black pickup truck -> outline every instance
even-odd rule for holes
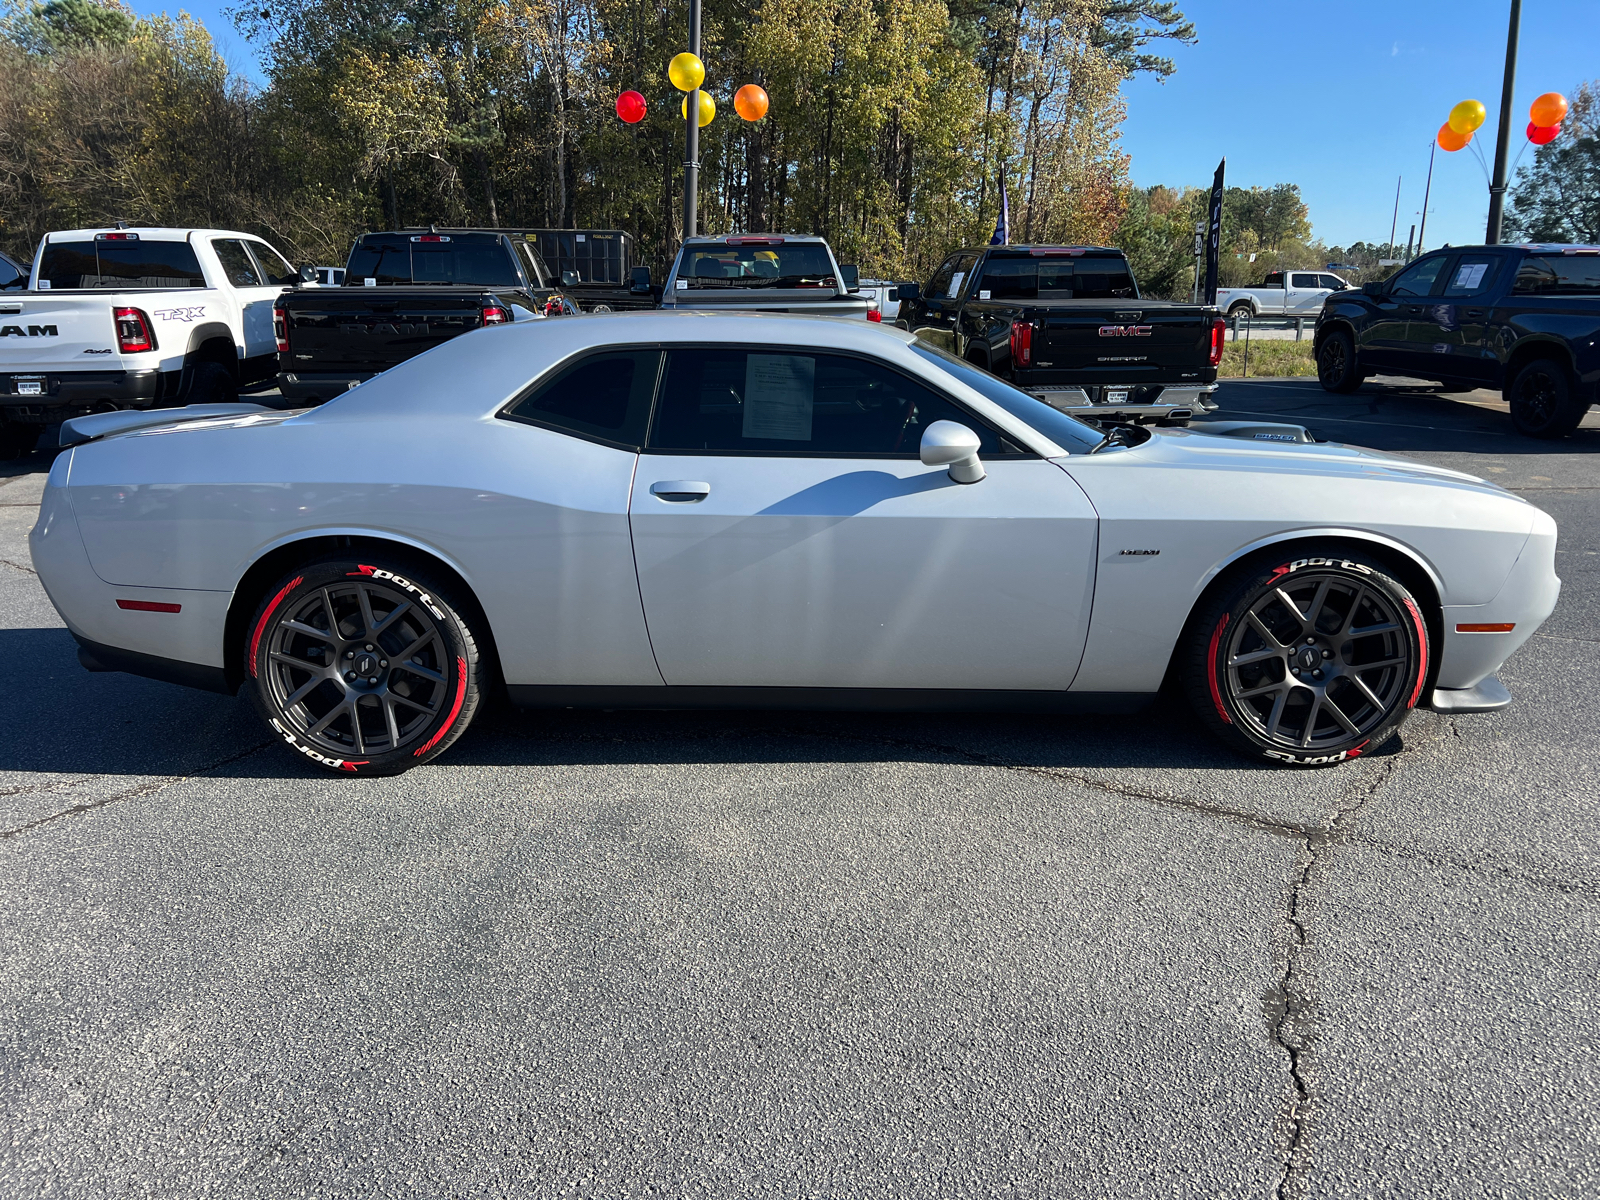
[[[273,314],[277,343],[280,393],[293,404],[319,403],[446,340],[482,326],[578,311],[571,301],[549,285],[531,248],[500,231],[432,230],[365,234],[353,246],[342,287],[299,287],[277,298]]]
[[[1215,307],[1142,299],[1123,253],[1113,248],[1085,246],[1000,245],[952,253],[925,286],[901,284],[898,326],[911,330],[949,331],[955,353],[1061,410],[1098,421],[1119,423],[1180,422],[1214,411],[1213,393],[1223,346],[1224,323]]]
[[[1523,435],[1555,439],[1571,433],[1600,396],[1600,246],[1524,244],[1443,248],[1417,258],[1391,278],[1328,297],[1318,318],[1314,346],[1321,385],[1331,392],[1350,393],[1374,372],[1437,382],[1448,390],[1499,389],[1508,403],[1513,424]]]

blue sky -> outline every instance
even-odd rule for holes
[[[1208,186],[1218,159],[1228,156],[1228,183],[1244,186],[1297,182],[1309,206],[1315,233],[1330,244],[1388,240],[1398,174],[1402,177],[1398,239],[1420,218],[1430,141],[1454,102],[1480,98],[1491,114],[1476,139],[1491,166],[1502,78],[1509,0],[1186,0],[1181,6],[1198,27],[1199,44],[1171,51],[1179,70],[1164,85],[1142,78],[1124,87],[1129,112],[1123,135],[1135,183]],[[1545,91],[1569,92],[1584,78],[1600,77],[1600,0],[1524,0],[1511,155],[1524,147],[1528,103]],[[1427,244],[1482,242],[1488,190],[1476,158],[1466,151],[1436,156],[1427,227]],[[231,67],[260,80],[255,52],[221,12],[223,0],[199,0],[185,8],[205,23]],[[134,0],[136,12],[162,11]]]

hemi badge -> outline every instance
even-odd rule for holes
[[[116,602],[119,608],[124,610],[178,614],[181,610],[181,604],[137,600],[119,599]]]
[[[1456,625],[1456,632],[1461,633],[1507,633],[1513,631],[1516,623],[1463,623]]]
[[[1159,555],[1160,549],[1124,549],[1119,551],[1119,555],[1124,556],[1154,556]]]

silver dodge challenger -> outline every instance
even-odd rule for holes
[[[860,708],[1136,712],[1166,684],[1186,692],[1199,721],[1240,752],[1279,763],[1316,767],[1370,754],[1394,735],[1413,707],[1485,712],[1511,699],[1493,673],[1554,609],[1556,524],[1542,511],[1480,478],[1314,439],[1299,427],[1216,422],[1206,428],[1100,429],[1063,414],[973,366],[893,329],[816,317],[652,312],[491,327],[445,343],[314,409],[280,413],[247,405],[100,414],[67,423],[30,544],[37,571],[91,670],[120,670],[231,694],[244,685],[271,730],[294,750],[335,773],[392,774],[443,754],[494,693],[526,706]]]

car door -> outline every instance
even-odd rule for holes
[[[1426,377],[1486,384],[1494,382],[1497,361],[1486,343],[1490,298],[1504,266],[1504,255],[1492,252],[1464,252],[1450,259],[1446,268],[1440,274],[1442,285],[1411,319],[1409,337],[1413,368]]]
[[[1078,486],[1053,463],[1020,452],[945,396],[879,360],[797,347],[718,346],[670,349],[649,437],[635,476],[630,510],[640,590],[657,662],[668,685],[950,689],[1066,689],[1082,654],[1093,582],[1097,516]],[[982,438],[988,478],[965,486],[917,458],[923,430],[938,419],[959,420]]]
[[[1437,253],[1417,260],[1394,277],[1380,295],[1367,297],[1370,314],[1360,334],[1360,354],[1363,364],[1409,373],[1413,372],[1419,355],[1411,337],[1410,321],[1418,315],[1440,281],[1440,277],[1452,254]]]
[[[283,285],[273,285],[268,282],[262,269],[247,248],[243,238],[212,238],[211,245],[221,266],[225,284],[233,294],[242,314],[241,327],[245,359],[261,359],[277,352],[272,322],[273,301],[283,289]]]
[[[935,290],[925,300],[925,326],[954,332],[962,296],[978,257],[975,253],[965,252],[950,256],[929,287]]]
[[[1320,310],[1325,293],[1319,276],[1315,273],[1289,272],[1286,293],[1285,315],[1292,317],[1313,315]]]

